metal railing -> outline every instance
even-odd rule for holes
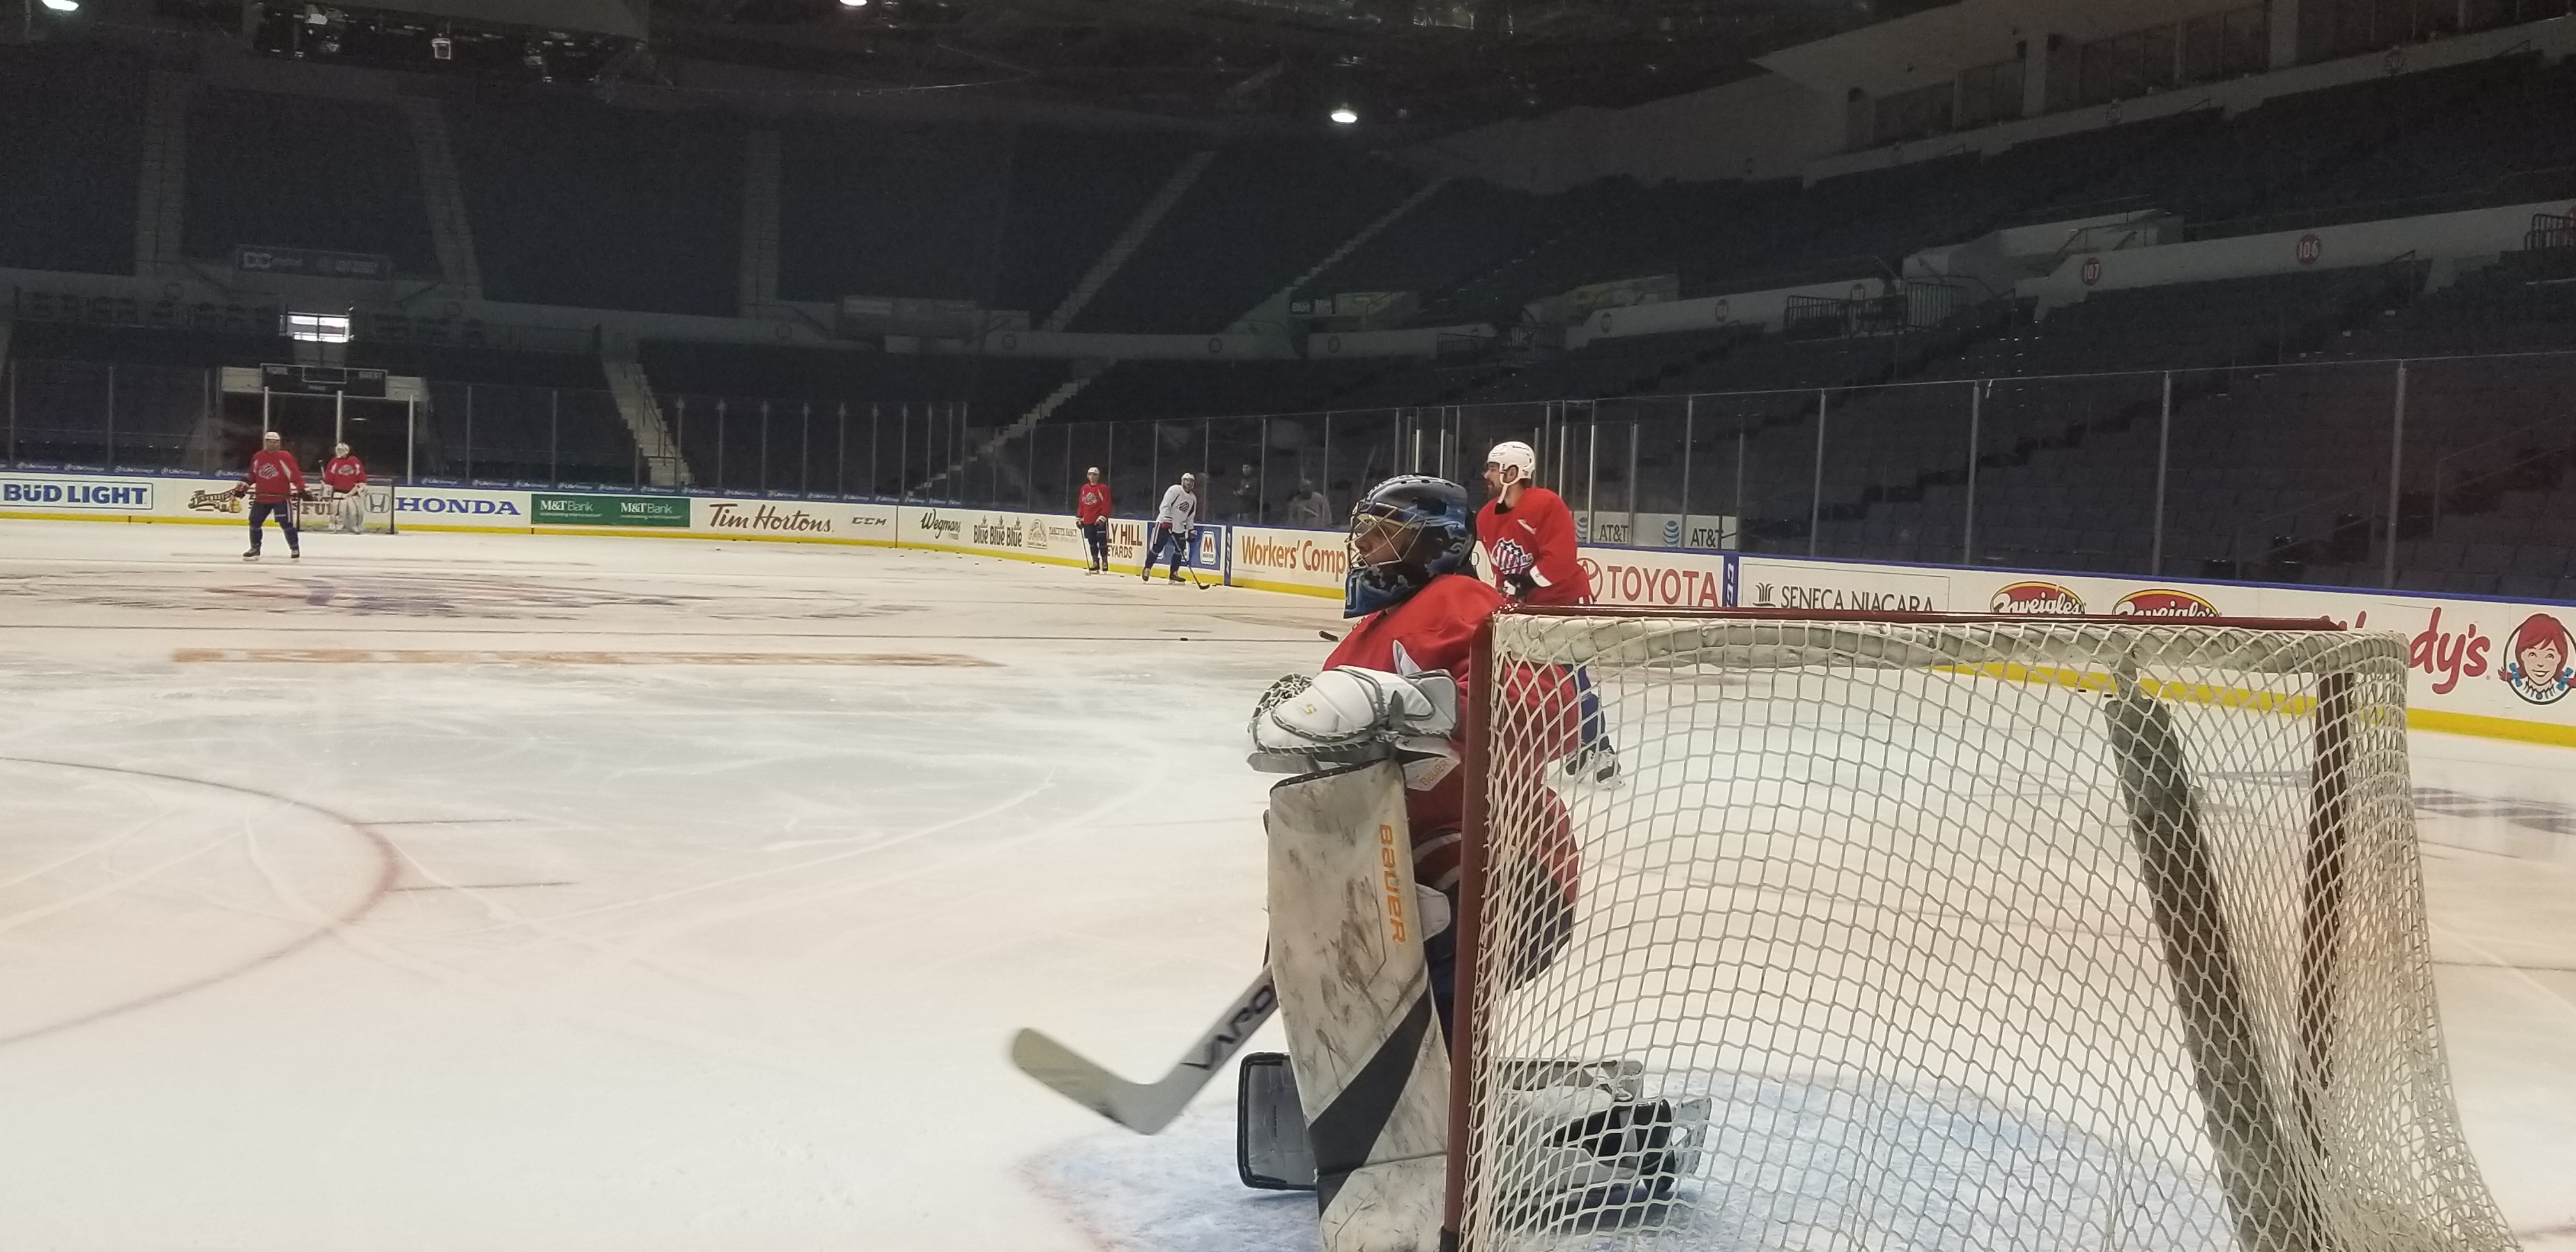
[[[2576,431],[2576,351],[2402,360],[2325,360],[1865,382],[1845,385],[1039,425],[976,456],[999,427],[972,425],[964,403],[663,395],[662,414],[702,492],[785,497],[908,499],[1003,509],[1067,511],[1087,469],[1101,468],[1127,516],[1144,516],[1183,470],[1199,476],[1203,517],[1247,523],[1336,526],[1370,485],[1396,472],[1433,473],[1476,486],[1487,447],[1514,438],[1540,449],[1540,480],[1563,493],[1594,542],[1740,549],[1869,559],[2362,584],[2406,583],[2413,538],[2564,550],[2571,525],[2530,494],[2554,492]],[[646,488],[653,478],[607,391],[432,382],[418,402],[222,393],[215,371],[188,366],[13,360],[0,393],[0,464],[142,472],[235,470],[267,424],[311,456],[341,438],[383,472],[435,481]]]

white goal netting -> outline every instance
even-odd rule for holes
[[[335,502],[333,522],[354,528],[358,533],[381,534],[398,533],[396,487],[390,483],[370,483]]]
[[[2481,1250],[2514,1246],[2457,1131],[2430,974],[2404,736],[2404,646],[2393,636],[2317,630],[2083,622],[1924,622],[1504,615],[1495,624],[1484,905],[1475,942],[1461,1238],[1466,1248],[1977,1249]],[[1569,775],[1588,692],[1618,770],[1596,749]]]

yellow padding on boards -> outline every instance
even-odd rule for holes
[[[2153,697],[2183,703],[2205,704],[2225,708],[2278,712],[2292,716],[2305,716],[2314,710],[2318,701],[2313,696],[2262,691],[2218,684],[2169,681],[2143,676],[2138,681],[2139,688]],[[1935,667],[1941,672],[1993,678],[2009,681],[2049,685],[2095,693],[2108,693],[2114,689],[2113,675],[2103,671],[2070,667],[2028,665],[2016,662],[1989,662],[1979,664]]]

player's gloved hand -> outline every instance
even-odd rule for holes
[[[1501,581],[1502,588],[1509,597],[1523,600],[1537,591],[1537,584],[1531,575],[1524,573],[1505,576]]]
[[[1437,785],[1460,763],[1460,757],[1451,740],[1445,736],[1414,736],[1399,740],[1393,745],[1392,755],[1401,765],[1407,790],[1427,790]]]
[[[1338,668],[1314,676],[1294,675],[1275,682],[1258,703],[1249,727],[1255,746],[1253,767],[1271,772],[1307,772],[1320,764],[1400,756],[1445,756],[1447,737],[1457,725],[1458,686],[1448,674],[1437,671],[1410,677],[1366,669]]]

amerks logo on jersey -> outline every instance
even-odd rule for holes
[[[1505,537],[1491,548],[1497,577],[1511,577],[1529,574],[1536,566],[1536,556],[1514,539]]]
[[[2220,617],[2220,611],[2207,600],[2188,592],[2170,589],[2149,589],[2131,593],[2114,604],[2113,615],[2160,617]]]
[[[2006,586],[1997,591],[1990,602],[1990,612],[2001,614],[2057,615],[2081,615],[2087,610],[2084,602],[2073,590],[2060,585],[2043,581],[2023,581]]]

